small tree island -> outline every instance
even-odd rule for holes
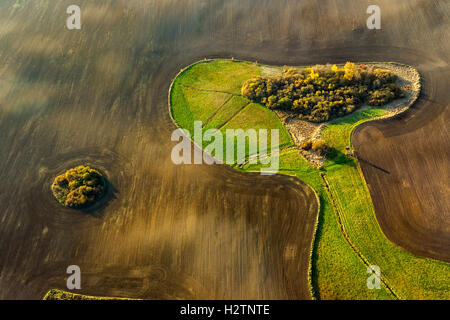
[[[101,197],[106,187],[106,180],[98,171],[87,166],[81,165],[68,170],[63,174],[56,177],[51,187],[54,197],[63,205],[70,208],[82,208],[91,205]]]
[[[300,119],[316,123],[328,121],[348,114],[356,110],[360,105],[367,104],[374,106],[381,106],[405,95],[396,83],[397,76],[388,70],[376,69],[372,66],[347,62],[342,69],[334,65],[321,65],[299,71],[294,68],[285,67],[282,76],[270,77],[257,76],[245,82],[242,88],[242,95],[251,100],[262,104],[271,109],[290,111],[296,114]]]

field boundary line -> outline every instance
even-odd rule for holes
[[[250,155],[244,158],[244,163],[240,164],[235,167],[240,168],[241,168],[246,165],[251,163],[249,163],[249,161],[254,158],[260,158],[270,157],[273,153],[278,155],[282,152],[288,151],[291,150],[296,150],[295,147],[291,146],[286,146],[280,145],[280,148],[276,148],[275,152],[269,149],[262,152],[266,152],[264,155],[261,151]]]
[[[218,125],[217,130],[219,130],[223,128],[226,125],[232,120],[242,111],[248,106],[252,103],[250,102],[246,104],[233,114],[229,119],[224,122],[219,126]]]
[[[318,193],[314,188],[304,181],[297,176],[296,176],[299,180],[304,182],[313,192],[316,198],[317,203],[318,207],[316,218],[313,229],[313,237],[311,240],[309,256],[308,271],[308,285],[310,293],[312,300],[320,300],[320,293],[319,288],[314,285],[313,274],[313,256],[316,251],[318,243],[316,242],[318,239],[317,235],[317,231],[319,227],[319,218],[321,214],[322,207],[320,197]]]
[[[352,241],[345,227],[344,222],[345,218],[341,211],[342,210],[338,200],[339,196],[333,195],[333,191],[327,179],[325,173],[321,172],[320,175],[323,181],[325,188],[326,192],[329,197],[334,211],[336,216],[339,227],[341,231],[342,235],[351,248],[360,259],[364,265],[368,267],[372,265],[369,261],[361,252],[358,248]],[[382,272],[380,279],[383,284],[388,290],[397,300],[403,299],[396,293],[386,277]]]
[[[202,126],[202,127],[206,127],[213,118],[217,115],[219,111],[221,111],[224,107],[234,96],[231,94],[230,93],[230,97],[227,98],[225,102],[220,105],[213,114],[207,120]]]

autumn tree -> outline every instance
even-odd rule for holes
[[[301,119],[313,122],[324,122],[351,113],[364,103],[372,105],[383,105],[403,96],[401,89],[395,84],[396,76],[388,70],[378,69],[374,70],[373,66],[357,65],[348,61],[342,69],[335,65],[317,66],[299,71],[293,68],[283,67],[283,76],[269,77],[258,76],[245,82],[242,88],[242,95],[255,102],[261,103],[271,109],[280,109],[292,111]]]
[[[344,67],[345,74],[344,75],[344,79],[348,81],[352,81],[355,75],[356,71],[356,67],[355,63],[347,62]]]

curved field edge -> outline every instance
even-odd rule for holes
[[[372,291],[368,291],[365,285],[365,280],[358,283],[354,281],[354,277],[342,276],[334,270],[347,270],[346,274],[351,274],[350,270],[358,269],[359,276],[366,278],[366,269],[362,267],[360,262],[355,254],[346,244],[340,233],[337,225],[328,230],[322,227],[320,221],[325,219],[328,221],[327,226],[332,225],[336,220],[328,198],[321,183],[317,184],[309,179],[305,179],[297,174],[285,171],[279,173],[287,175],[295,176],[305,183],[312,189],[319,200],[318,205],[319,211],[316,217],[316,221],[314,229],[314,234],[311,243],[308,278],[308,284],[312,298],[323,299],[351,299],[355,297],[354,290],[349,290],[349,288],[359,288],[357,296],[363,299],[391,299],[390,295],[383,290]],[[173,88],[175,83],[179,77],[195,66],[204,62],[219,61],[231,61],[223,59],[215,59],[196,62],[180,70],[171,83],[168,95],[168,101],[169,115],[176,126],[181,127],[174,117],[172,100]],[[327,238],[331,242],[325,244],[325,248],[332,248],[333,253],[322,255],[317,254],[318,243],[316,233],[321,232],[333,235]],[[314,262],[318,260],[323,261],[319,256],[333,256],[334,258],[319,264],[324,266],[320,273],[326,275],[318,277],[318,272]],[[260,170],[243,170],[235,166],[231,166],[236,170],[249,172]],[[313,169],[311,165],[305,161],[308,166]],[[234,59],[233,62],[241,62]],[[321,244],[326,243],[321,240]],[[336,250],[338,246],[341,250]],[[194,141],[193,143],[200,148]],[[336,247],[336,243],[340,244]]]
[[[351,146],[351,136],[353,132],[361,123],[392,117],[383,107],[372,107],[367,109],[359,110],[348,116],[332,121],[322,129],[322,136],[336,151],[334,156],[327,160],[321,172],[324,177],[324,182],[331,181],[329,194],[333,199],[333,207],[344,237],[365,265],[374,264],[381,267],[383,284],[387,287],[393,296],[402,299],[448,299],[450,294],[447,289],[450,285],[448,278],[450,266],[444,262],[427,258],[417,257],[389,241],[382,231],[377,220],[368,188],[358,162],[354,159],[348,159],[345,155],[345,145]],[[303,180],[306,176],[297,168],[293,172]],[[410,106],[416,101],[414,100],[408,105]]]
[[[321,180],[319,171],[302,157],[296,149],[288,149],[280,156],[293,155],[300,164],[297,170],[289,168],[281,169],[278,173],[296,177],[313,189],[319,201],[319,213],[316,217],[315,236],[310,248],[309,277],[309,284],[313,299],[340,300],[360,299],[364,300],[373,299],[387,300],[395,298],[383,284],[380,290],[368,290],[366,286],[367,268],[358,255],[347,243],[345,238],[341,231],[334,208],[324,185]],[[258,172],[260,168],[248,167],[244,169],[236,168],[245,172]]]
[[[352,159],[346,160],[342,159],[342,146],[351,145],[350,139],[353,130],[362,123],[388,117],[387,111],[381,107],[370,107],[355,112],[347,116],[330,122],[322,131],[329,144],[337,149],[339,154],[326,162],[324,168],[320,171],[312,166],[292,148],[286,148],[280,151],[280,161],[288,159],[286,167],[280,167],[279,173],[296,176],[310,186],[319,198],[319,213],[317,217],[316,233],[312,245],[309,278],[310,287],[313,297],[324,299],[390,299],[394,298],[417,299],[445,299],[449,297],[447,276],[450,269],[450,265],[436,260],[416,257],[391,243],[382,232],[375,215],[371,198],[358,162]],[[366,267],[367,262],[381,266],[383,283],[382,290],[368,290],[366,286]],[[204,62],[219,61],[231,61],[223,59],[215,59],[196,62],[181,70],[171,83],[169,93],[169,114],[175,124],[179,126],[173,114],[172,93],[174,84],[179,77],[196,65]],[[358,206],[348,206],[348,186],[342,187],[342,177],[350,177],[354,180],[350,183],[351,190],[354,186],[359,193]],[[320,177],[324,173],[331,184],[337,199],[336,205],[331,202]],[[240,168],[234,167],[234,169],[246,172],[259,171],[260,165],[248,165]],[[345,137],[343,141],[333,141],[334,131]],[[377,250],[369,243],[381,243],[382,251]],[[359,232],[369,225],[370,233]],[[290,153],[295,155],[293,160],[285,156]],[[251,63],[232,59],[233,63]],[[338,209],[342,210],[342,218],[337,215]],[[348,239],[355,247],[350,250]],[[372,236],[376,237],[378,241],[371,241]],[[358,223],[363,219],[366,224]]]
[[[313,270],[312,262],[316,235],[319,223],[319,217],[321,209],[321,203],[320,198],[315,189],[305,182],[304,183],[313,193],[316,199],[318,207],[314,224],[312,238],[310,244],[307,277],[309,292],[312,299],[314,300],[318,298],[318,292],[315,285],[312,280],[314,271]],[[231,61],[234,63],[242,62],[247,63],[247,61],[234,59],[230,60],[224,59],[206,59],[195,62],[180,70],[180,71],[174,78],[170,85],[168,95],[168,102],[169,114],[172,121],[179,129],[189,130],[179,124],[173,113],[173,109],[172,96],[175,83],[179,77],[195,66],[202,63],[214,61]],[[283,145],[279,145],[279,149],[282,150],[283,148],[288,149],[294,145],[289,134],[286,129],[286,133],[289,135],[290,143]],[[195,141],[191,139],[191,142],[197,147],[201,149],[210,156],[216,159],[212,154],[207,151],[205,151],[203,147],[198,145]],[[246,156],[246,161],[253,156],[257,156],[260,154],[251,154]],[[232,168],[238,171],[243,171],[236,165],[231,165]],[[259,68],[261,68],[259,64],[255,63]],[[269,155],[271,150],[267,150]]]
[[[317,245],[317,239],[316,234],[321,227],[319,222],[322,215],[320,211],[324,208],[328,218],[332,221],[336,220],[331,203],[324,190],[322,185],[313,187],[300,175],[289,172],[278,172],[287,175],[296,176],[313,190],[315,195],[318,200],[318,212],[314,229],[313,238],[311,242],[309,266],[308,269],[308,285],[310,289],[310,294],[313,299],[353,299],[356,297],[363,299],[392,299],[391,295],[384,290],[386,289],[368,291],[366,285],[365,279],[367,278],[366,272],[366,268],[361,268],[361,263],[354,251],[347,247],[345,242],[342,238],[342,234],[338,233],[337,237],[333,237],[333,242],[341,242],[345,250],[336,250],[333,252],[338,253],[331,266],[327,263],[328,268],[322,268],[322,273],[326,270],[339,270],[358,269],[360,276],[364,281],[355,284],[353,276],[349,278],[343,277],[337,272],[334,273],[337,277],[328,274],[322,277],[317,276],[318,272],[315,267],[313,261],[319,259],[314,249]],[[191,132],[190,128],[180,125],[173,113],[173,105],[172,100],[173,88],[179,78],[198,64],[227,61],[233,63],[241,63],[252,64],[251,62],[239,60],[217,59],[207,59],[196,62],[182,69],[175,77],[170,86],[169,93],[169,113],[172,120],[177,127],[187,130]],[[236,170],[246,172],[259,171],[259,167],[255,170],[251,169],[245,170],[234,165],[230,165]],[[273,67],[258,64],[259,69],[273,69]],[[349,288],[359,288],[360,289],[355,297],[354,289],[348,292]],[[341,261],[342,256],[348,256],[343,265]],[[320,197],[315,189],[320,190],[322,194]],[[203,148],[192,141],[199,148]],[[337,224],[334,229],[339,230]],[[320,254],[321,258],[329,254],[324,255]],[[321,285],[321,282],[326,283],[326,285]],[[189,121],[195,121],[192,117]],[[322,279],[317,281],[316,277]],[[286,151],[292,148],[285,148]],[[328,247],[332,247],[329,242]]]
[[[410,299],[446,299],[450,298],[448,273],[450,273],[450,264],[429,258],[418,257],[393,243],[384,234],[378,222],[368,187],[358,160],[353,160],[349,163],[342,163],[343,157],[337,156],[328,160],[325,166],[326,177],[331,181],[332,188],[338,201],[338,206],[344,216],[343,225],[346,229],[350,238],[358,250],[364,254],[364,258],[381,268],[384,279],[399,298]],[[333,121],[323,129],[323,135],[330,144],[340,152],[344,152],[345,146],[332,139],[343,131],[347,145],[352,146],[351,138],[356,129],[363,123],[400,116],[405,111],[419,98],[420,94],[400,113],[392,116],[381,107],[374,107],[346,117]],[[352,204],[354,198],[344,192],[350,187],[359,194],[358,199],[365,200],[360,203]],[[365,212],[365,219],[362,224],[357,212]],[[365,236],[370,234],[370,240]]]

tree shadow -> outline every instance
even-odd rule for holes
[[[390,171],[387,170],[372,163],[358,156],[357,155],[357,159],[361,162],[367,164],[372,167],[381,171],[387,174],[390,174]]]
[[[98,199],[92,204],[85,207],[79,208],[75,208],[75,210],[82,212],[95,218],[101,219],[104,215],[106,208],[112,200],[117,199],[117,195],[119,192],[115,187],[108,179],[104,177],[105,183],[105,190],[99,199]]]
[[[342,152],[334,147],[329,147],[327,153],[326,157],[328,161],[335,163],[333,164],[345,165],[343,164],[348,165],[353,167],[357,167],[356,166],[355,158]]]

